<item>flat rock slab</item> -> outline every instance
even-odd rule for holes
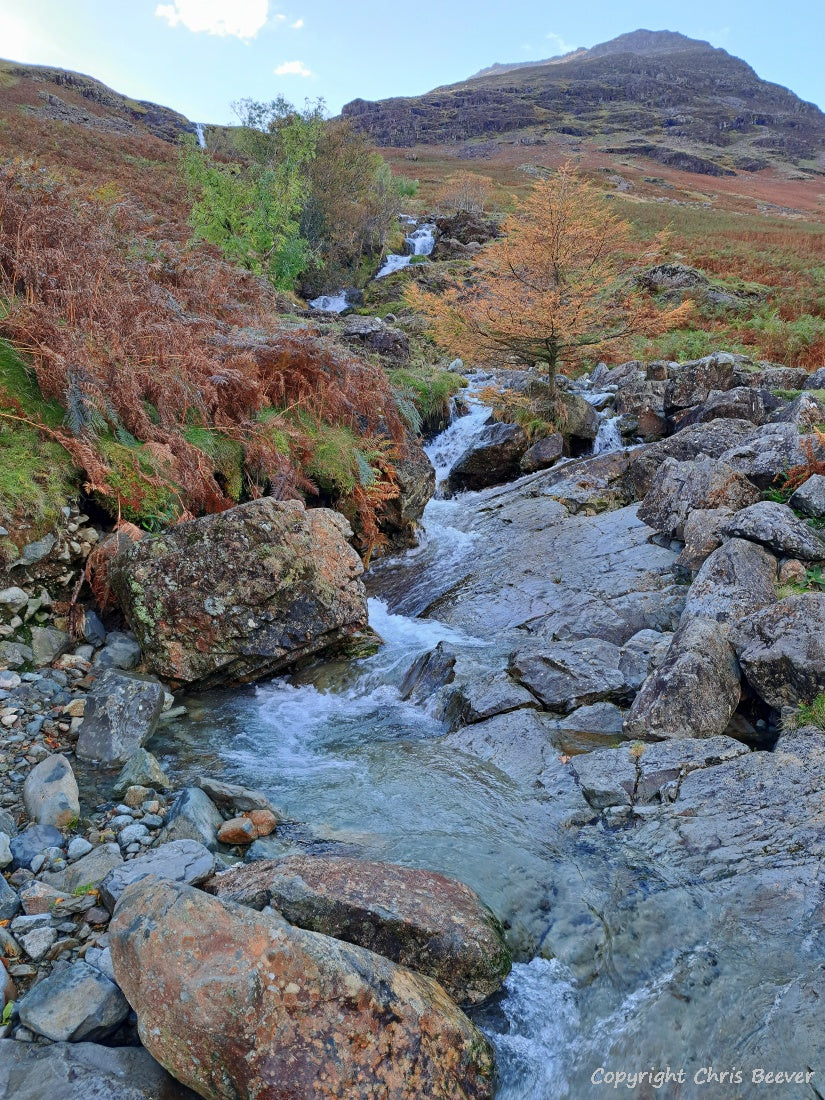
[[[279,501],[268,497],[172,527],[159,536],[145,538],[118,555],[109,567],[112,586],[137,636],[149,668],[164,681],[203,688],[247,681],[276,673],[303,658],[339,643],[368,624],[361,558],[346,541],[352,532],[342,515],[324,508],[306,510],[300,501]]]
[[[283,860],[236,866],[210,880],[204,889],[218,897],[261,909],[270,904],[292,924],[364,947],[414,970],[437,979],[457,1003],[478,1004],[494,993],[501,985],[511,966],[501,924],[468,886],[434,872],[402,867],[389,863],[322,857],[294,857]]]
[[[175,1080],[141,1047],[106,1047],[91,1043],[56,1043],[44,1046],[3,1038],[0,1042],[0,1095],[15,1100],[120,1100],[197,1100],[197,1095]]]
[[[139,1033],[146,1048],[182,1082],[210,1100],[232,1096],[264,1096],[271,1100],[290,1100],[304,1096],[372,1100],[376,1097],[449,1097],[458,1100],[483,1100],[493,1096],[494,1065],[487,1042],[434,980],[398,966],[362,948],[292,926],[274,914],[262,914],[177,883],[150,880],[133,884],[122,896],[109,932],[114,972],[138,1018]]]
[[[692,771],[711,767],[749,752],[746,746],[726,735],[704,739],[687,739],[642,746],[629,744],[613,749],[604,749],[574,757],[570,763],[580,783],[584,796],[595,809],[602,810],[611,807],[674,801],[678,797],[680,781]]]
[[[116,904],[126,887],[149,876],[154,876],[159,879],[195,885],[202,883],[212,875],[214,870],[214,857],[203,845],[192,840],[182,839],[163,844],[132,860],[123,863],[112,870],[102,882],[100,890],[101,899],[111,913]]]
[[[123,764],[150,738],[156,727],[163,707],[165,691],[160,682],[145,680],[110,669],[103,673],[87,696],[84,718],[80,728],[76,751],[79,758],[110,764]]]
[[[112,842],[98,846],[61,872],[48,872],[41,875],[42,879],[54,888],[69,894],[82,887],[97,887],[113,869],[120,866],[124,862],[118,843]]]
[[[30,990],[17,1006],[21,1023],[35,1033],[56,1042],[102,1039],[113,1032],[128,1015],[129,1005],[117,986],[97,969],[81,960],[49,975]]]
[[[706,738],[723,734],[740,699],[740,675],[735,655],[723,626],[711,620],[686,616],[674,637],[662,663],[647,679],[633,702],[625,721],[625,736],[644,740]]]
[[[733,642],[744,674],[749,684],[766,703],[777,708],[811,700],[825,689],[825,594],[806,593],[787,598],[746,618],[736,626],[733,636]]]
[[[632,694],[627,678],[620,668],[622,653],[621,648],[609,642],[594,638],[552,644],[534,643],[516,653],[510,663],[509,674],[529,690],[549,710],[566,713],[581,706],[605,700],[628,701]]]
[[[825,559],[825,540],[817,532],[796,516],[790,507],[774,501],[760,501],[734,514],[721,529],[730,538],[746,539],[759,544],[779,554],[811,561],[821,561]]]

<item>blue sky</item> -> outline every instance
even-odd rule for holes
[[[368,99],[415,94],[462,79],[492,62],[541,59],[577,46],[591,46],[636,28],[676,30],[711,42],[748,61],[762,77],[787,86],[825,109],[825,70],[819,58],[825,24],[825,7],[820,0],[698,0],[673,6],[647,1],[590,0],[577,4],[536,0],[420,0],[404,3],[386,0],[67,0],[0,0],[0,57],[73,69],[95,76],[123,93],[176,108],[195,121],[220,122],[231,120],[230,102],[247,96],[268,101],[281,93],[294,102],[323,97],[333,113],[356,96]]]

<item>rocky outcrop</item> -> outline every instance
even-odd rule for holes
[[[668,438],[638,449],[629,455],[627,481],[633,499],[642,499],[649,490],[658,471],[665,459],[670,458],[681,462],[695,459],[700,456],[717,457],[737,444],[753,432],[753,425],[748,421],[723,419],[684,428]]]
[[[523,429],[517,425],[499,422],[491,424],[481,432],[471,447],[460,456],[448,473],[447,486],[450,492],[455,493],[467,490],[477,490],[511,480],[520,476],[520,461],[528,447],[528,439]]]
[[[415,545],[416,533],[426,506],[435,491],[435,471],[428,456],[417,442],[410,440],[407,444],[405,455],[394,465],[399,491],[397,496],[386,502],[380,512],[379,523],[382,532],[388,536],[392,549],[396,551]]]
[[[685,614],[712,620],[726,624],[734,624],[750,614],[776,602],[777,561],[775,557],[764,548],[739,538],[732,538],[710,554],[701,567],[689,590],[685,607]]]
[[[825,561],[825,541],[818,532],[798,518],[789,506],[771,501],[760,501],[735,513],[722,527],[723,534],[731,538],[744,539],[757,543],[778,554],[810,561]]]
[[[340,858],[294,857],[282,860],[241,865],[220,874],[208,882],[204,889],[222,899],[262,909],[269,904],[293,925],[353,943],[438,980],[456,1003],[476,1005],[493,994],[501,985],[511,966],[501,925],[469,887],[433,872],[402,867],[392,864]]]
[[[805,593],[789,597],[748,617],[739,623],[733,635],[733,641],[745,677],[757,694],[771,706],[780,707],[810,700],[825,690],[825,594]]]
[[[715,509],[725,507],[736,511],[758,500],[760,494],[748,480],[731,467],[720,461],[700,458],[690,462],[678,462],[667,458],[655,476],[650,488],[639,508],[639,517],[650,526],[667,536],[681,538],[688,515],[696,509]]]
[[[343,322],[341,334],[344,339],[365,349],[374,352],[396,362],[405,362],[409,359],[410,351],[409,339],[403,331],[387,324],[378,318],[350,314]]]
[[[802,445],[803,440],[795,425],[786,423],[769,423],[748,433],[737,443],[721,454],[722,460],[749,479],[761,489],[769,489],[779,475],[786,473],[792,467],[803,463],[807,460]]]
[[[626,717],[624,728],[626,737],[650,740],[714,737],[724,732],[740,698],[740,676],[736,658],[722,626],[707,619],[688,617],[679,628],[661,665],[651,674],[636,697]]]
[[[348,1098],[448,1096],[461,1100],[492,1097],[493,1060],[485,1039],[431,978],[416,974],[366,950],[288,924],[274,913],[262,914],[178,884],[155,881],[135,884],[123,894],[109,932],[115,976],[137,1014],[140,1037],[148,1050],[182,1082],[210,1100],[232,1096],[265,1096],[279,1100],[305,1095]]]
[[[303,658],[333,647],[367,624],[367,614],[360,559],[346,541],[351,532],[341,515],[326,509],[305,510],[301,502],[265,498],[171,528],[162,535],[143,540],[115,558],[110,569],[113,588],[140,641],[147,664],[159,676],[174,683],[202,687],[253,680],[286,668]]]

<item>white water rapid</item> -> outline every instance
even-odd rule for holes
[[[384,263],[376,275],[377,280],[404,268],[409,265],[413,256],[429,256],[433,250],[435,243],[435,226],[429,223],[419,225],[413,222],[416,226],[411,233],[406,236],[406,244],[409,251],[405,254],[388,254]]]

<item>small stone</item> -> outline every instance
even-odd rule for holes
[[[38,824],[64,827],[76,821],[79,815],[79,796],[77,783],[69,761],[61,754],[46,756],[29,774],[23,787],[23,798],[28,813]]]
[[[133,785],[128,788],[124,796],[124,803],[130,809],[138,809],[151,794],[151,789],[141,785]]]
[[[804,585],[807,580],[807,570],[805,565],[797,559],[790,558],[783,561],[779,570],[779,583],[782,585]]]
[[[260,809],[249,812],[249,819],[255,827],[257,837],[264,837],[270,835],[280,822],[279,816],[269,809]]]
[[[4,878],[0,875],[0,921],[8,921],[14,918],[20,909],[20,902],[17,894],[8,884]]]
[[[254,823],[248,818],[240,817],[225,821],[218,830],[217,837],[220,842],[231,845],[244,845],[252,843],[259,835]]]
[[[103,1038],[112,1032],[128,1015],[129,1005],[117,986],[102,973],[85,962],[77,962],[71,966],[54,973],[39,983],[19,1002],[18,1011],[22,1023],[32,1031],[56,1042],[94,1041]]]
[[[63,837],[59,830],[52,825],[46,824],[36,824],[29,827],[21,833],[11,839],[10,847],[14,862],[17,867],[30,867],[33,859],[47,848],[52,846],[62,847]]]
[[[86,855],[93,850],[93,846],[89,841],[82,837],[74,837],[68,846],[67,854],[70,861],[75,861]]]
[[[28,956],[36,962],[44,958],[57,939],[56,930],[49,926],[35,928],[31,931],[19,937],[19,942]]]
[[[19,897],[26,915],[50,913],[56,903],[63,899],[63,894],[40,881],[34,880],[22,888],[19,893]]]
[[[4,832],[0,832],[0,869],[6,868],[12,861],[12,855],[10,845],[10,837]]]
[[[131,845],[136,842],[140,842],[148,833],[146,826],[141,823],[134,823],[123,828],[118,835],[118,840],[122,847]]]

